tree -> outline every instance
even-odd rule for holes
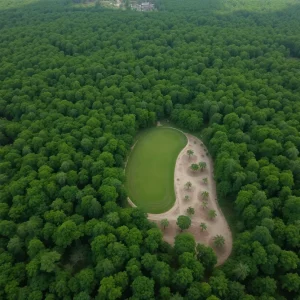
[[[219,300],[221,299],[213,295],[212,295],[207,298],[205,299],[208,300]]]
[[[138,245],[142,243],[143,241],[143,236],[141,231],[137,228],[133,228],[129,230],[129,233],[128,231],[125,237],[124,235],[126,245],[130,246],[133,245]]]
[[[164,229],[169,226],[169,222],[168,219],[162,219],[160,222],[160,223],[163,228]]]
[[[106,215],[105,219],[107,223],[113,226],[117,226],[119,224],[120,220],[118,212],[110,212],[110,213]]]
[[[58,252],[54,251],[48,252],[46,252],[41,255],[41,269],[42,271],[51,272],[55,270],[56,265],[57,261],[59,261],[61,256]]]
[[[202,180],[204,184],[208,184],[208,178],[206,177],[202,179]]]
[[[203,191],[201,194],[201,196],[203,200],[207,200],[209,196],[209,192],[207,191]]]
[[[153,299],[154,299],[154,281],[144,276],[138,276],[132,283],[131,288],[132,286],[133,299],[139,300],[138,299],[144,300]]]
[[[215,218],[217,216],[216,211],[211,209],[210,211],[209,209],[208,215],[211,220]]]
[[[196,246],[194,237],[192,234],[188,233],[181,233],[175,237],[174,249],[177,254],[178,255],[179,255],[185,252],[195,253],[195,246]]]
[[[194,215],[195,211],[194,208],[190,207],[188,207],[187,212],[188,215],[190,216]]]
[[[43,243],[38,239],[37,238],[33,238],[29,243],[28,246],[28,250],[27,252],[30,258],[32,258],[38,254],[40,253],[40,251],[45,249],[45,247]]]
[[[190,169],[194,172],[195,172],[199,170],[199,165],[197,164],[191,164]]]
[[[199,162],[198,166],[199,164],[199,169],[202,171],[206,169],[207,165],[206,162]]]
[[[189,195],[185,195],[184,200],[187,201],[191,198],[190,197]]]
[[[173,283],[175,287],[176,288],[183,291],[185,289],[193,282],[193,278],[192,271],[189,269],[185,267],[183,268],[178,269],[174,275],[173,279]]]
[[[283,211],[284,216],[286,220],[290,223],[291,223],[294,221],[299,220],[300,208],[300,197],[296,197],[292,196],[293,197],[289,197],[287,201],[285,201]]]
[[[215,265],[217,262],[217,257],[215,253],[211,247],[206,247],[205,245],[201,244],[197,244],[196,249],[196,253],[197,259],[201,262],[205,269],[210,270],[212,270]]]
[[[267,245],[272,243],[273,241],[272,237],[268,229],[269,228],[267,228],[263,226],[256,226],[255,230],[253,231],[252,236],[254,241],[257,241],[264,245]]]
[[[110,201],[115,201],[117,199],[118,195],[118,194],[115,187],[114,186],[102,185],[99,190],[99,193],[101,197],[103,203]]]
[[[245,286],[238,282],[234,281],[229,281],[228,284],[228,294],[230,298],[230,299],[234,300],[245,299]]]
[[[64,248],[65,248],[70,245],[73,241],[78,239],[82,234],[78,229],[76,225],[73,221],[66,221],[60,226],[59,226],[54,234],[55,241],[56,245],[60,246]]]
[[[187,183],[186,181],[185,187],[188,191],[192,186],[192,183],[188,181]]]
[[[131,258],[127,263],[126,267],[126,271],[130,278],[133,280],[137,277],[142,275],[141,268],[141,263],[135,258]]]
[[[167,299],[171,299],[171,292],[169,287],[161,287],[159,291],[159,293],[160,299],[167,300]]]
[[[14,233],[16,228],[16,224],[14,222],[5,220],[1,220],[3,221],[0,221],[0,234],[3,235],[1,236],[12,237]]]
[[[187,298],[188,300],[201,299],[208,299],[208,298],[211,294],[211,288],[209,284],[205,282],[196,282],[194,281],[189,288],[187,292]]]
[[[105,258],[106,259],[101,259],[97,260],[97,264],[95,270],[97,278],[98,277],[106,277],[112,275],[116,272],[116,268],[115,268],[113,263],[111,259]]]
[[[249,273],[250,273],[250,269],[248,265],[242,262],[239,262],[235,267],[233,270],[233,273],[236,279],[239,280],[245,280]]]
[[[203,209],[207,209],[208,207],[208,202],[206,201],[202,201],[202,204],[201,205]]]
[[[85,292],[81,292],[75,296],[74,297],[73,299],[76,300],[90,300],[90,298],[89,293],[84,291]]]
[[[202,232],[206,231],[207,230],[207,226],[206,223],[202,223],[204,222],[200,223],[200,228]]]
[[[147,253],[143,255],[141,261],[143,266],[147,271],[151,271],[153,267],[153,265],[157,262],[157,258],[156,256],[149,253]]]
[[[157,261],[154,266],[153,270],[152,270],[151,274],[155,281],[158,282],[161,286],[165,286],[169,285],[170,282],[171,272],[170,266],[166,263],[165,262]]]
[[[192,270],[192,274],[195,281],[198,281],[203,279],[204,275],[204,268],[202,264],[198,261],[193,253],[190,253],[186,252],[180,255],[178,260],[180,265],[180,267],[186,267]]]
[[[160,245],[162,239],[162,235],[161,230],[160,230],[157,228],[152,228],[147,231],[147,236],[144,241],[144,243],[149,252],[152,253],[156,251]]]
[[[122,288],[118,286],[117,285],[115,279],[111,276],[107,277],[105,277],[101,280],[99,289],[98,290],[98,295],[99,299],[117,299],[121,297],[122,293]]]
[[[292,292],[299,293],[300,289],[300,276],[296,273],[287,273],[281,277],[282,287],[284,289],[290,292]]]
[[[182,215],[177,218],[177,223],[176,223],[177,225],[181,230],[182,231],[189,228],[191,225],[191,221],[190,217]]]
[[[300,261],[300,260],[297,255],[297,254],[292,251],[282,250],[280,254],[279,261],[279,265],[285,272],[290,271],[296,269]]]
[[[225,240],[223,236],[221,235],[217,235],[213,238],[214,244],[215,246],[219,248],[222,248],[224,246],[225,242]]]
[[[194,153],[194,151],[190,149],[186,151],[188,152],[187,153],[189,157],[190,160],[190,158]]]
[[[7,245],[7,247],[8,251],[16,256],[19,254],[22,254],[23,250],[22,252],[23,243],[19,237],[14,237],[10,239]]]
[[[95,279],[94,272],[93,270],[89,268],[84,268],[86,269],[83,269],[78,273],[75,275],[76,281],[78,284],[80,292],[81,291],[88,291],[90,295],[95,285]]]
[[[275,294],[277,285],[276,286],[276,281],[268,276],[264,277],[257,277],[252,281],[251,288],[254,294],[257,295],[267,294],[268,295],[273,295]]]
[[[213,294],[214,294],[222,298],[225,298],[228,292],[228,279],[224,276],[225,275],[221,272],[214,276],[210,277],[209,282],[210,285],[212,289]]]

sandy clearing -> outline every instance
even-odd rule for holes
[[[159,214],[148,214],[148,219],[155,222],[160,226],[160,221],[165,218],[169,220],[169,226],[163,231],[164,235],[164,240],[172,244],[176,235],[180,233],[176,222],[178,215],[187,215],[186,211],[189,206],[195,208],[195,213],[192,217],[192,224],[190,228],[185,231],[193,234],[197,243],[201,243],[212,247],[216,252],[218,259],[217,265],[223,264],[232,252],[232,235],[226,220],[217,202],[216,185],[213,176],[213,162],[211,158],[206,155],[206,149],[202,141],[192,135],[184,133],[188,139],[188,143],[182,150],[178,156],[176,163],[174,175],[174,184],[176,199],[173,207],[167,212]],[[222,235],[225,239],[225,246],[221,249],[216,249],[213,244],[213,237],[217,235]],[[207,168],[203,171],[192,172],[189,167],[193,163],[198,163],[201,161],[206,162]],[[208,209],[203,209],[201,195],[203,191],[209,191],[208,205]],[[217,217],[213,220],[208,219],[208,212],[211,208],[217,212]],[[202,222],[207,224],[207,231],[203,232],[199,229]],[[185,189],[185,183],[189,181],[193,184],[190,190]],[[188,149],[194,150],[194,155],[189,158],[187,154]],[[207,185],[202,181],[205,177],[209,179]],[[135,204],[128,198],[129,204],[135,207]],[[185,195],[189,195],[190,200],[184,200]]]

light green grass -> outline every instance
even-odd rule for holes
[[[174,182],[174,172],[177,156],[187,143],[187,139],[184,134],[174,129],[157,127],[143,132],[140,136],[129,157],[126,169],[126,186],[130,199],[140,208],[146,212],[151,213],[161,213],[170,209],[173,205],[175,201]]]

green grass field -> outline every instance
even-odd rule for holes
[[[174,172],[176,160],[180,151],[186,146],[187,139],[183,133],[173,129],[161,127],[157,127],[143,132],[140,136],[136,144],[129,157],[126,169],[126,185],[130,199],[140,208],[146,212],[151,213],[161,213],[170,209],[173,205],[175,201],[174,182]]]

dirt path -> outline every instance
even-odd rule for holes
[[[174,177],[174,183],[176,198],[174,205],[169,211],[161,214],[148,214],[148,219],[154,221],[160,225],[160,221],[165,218],[169,220],[169,225],[164,232],[164,240],[173,244],[175,236],[180,232],[176,223],[178,215],[187,215],[186,211],[188,207],[194,207],[195,213],[192,217],[192,226],[185,232],[190,232],[194,235],[196,242],[205,244],[211,246],[215,251],[218,257],[218,265],[224,263],[231,253],[232,249],[232,235],[226,220],[217,202],[216,185],[213,176],[213,160],[206,155],[206,149],[201,140],[189,134],[184,134],[188,137],[188,142],[186,146],[180,153],[176,162]],[[222,235],[225,239],[225,246],[221,249],[216,249],[213,244],[213,237],[217,235]],[[198,171],[194,172],[190,170],[191,163],[198,163],[201,161],[206,162],[207,168],[203,171]],[[202,207],[202,200],[201,193],[206,190],[209,193],[207,210]],[[216,210],[217,216],[214,220],[210,220],[207,212],[211,209]],[[205,223],[208,229],[203,233],[200,228],[200,223]],[[185,182],[192,182],[192,186],[188,191],[185,187]],[[194,151],[194,155],[189,158],[187,153],[188,148]],[[203,183],[203,178],[208,178],[208,183]],[[187,195],[189,196],[189,200],[183,199]],[[129,203],[134,205],[129,198]]]

